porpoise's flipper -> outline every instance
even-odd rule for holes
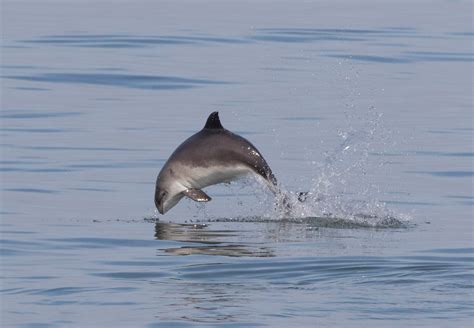
[[[183,193],[185,196],[197,202],[207,202],[211,200],[211,196],[210,198],[206,193],[199,189],[189,188],[191,189],[186,189]]]

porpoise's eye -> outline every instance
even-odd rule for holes
[[[162,190],[159,195],[160,200],[162,200],[166,197],[167,193],[166,191]]]

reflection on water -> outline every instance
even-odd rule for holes
[[[157,222],[155,225],[155,238],[159,240],[171,240],[189,243],[205,244],[203,245],[185,245],[175,248],[168,248],[164,249],[165,252],[175,255],[194,255],[198,254],[205,255],[214,255],[236,257],[269,257],[273,256],[272,251],[267,247],[248,245],[243,245],[228,241],[228,238],[238,236],[238,232],[231,230],[213,230],[206,224],[175,224],[171,223]]]
[[[208,226],[205,224],[177,224],[171,223],[157,222],[155,226],[155,238],[162,240],[171,240],[191,242],[195,242],[211,244],[217,243],[214,239],[221,237],[228,237],[233,236],[232,231],[217,231],[207,230]]]
[[[268,248],[264,247],[257,249],[253,249],[245,245],[237,245],[215,244],[211,246],[184,246],[177,248],[169,248],[165,249],[165,252],[175,255],[195,255],[199,254],[204,255],[213,255],[235,257],[270,257],[274,256]]]
[[[208,219],[207,223],[181,224],[157,221],[154,226],[154,237],[158,240],[176,241],[181,243],[178,248],[173,245],[160,249],[165,253],[175,255],[213,255],[235,257],[272,257],[290,254],[297,249],[300,255],[331,254],[336,251],[346,250],[351,255],[350,249],[356,245],[358,239],[353,237],[364,235],[374,244],[374,238],[380,239],[381,244],[375,243],[373,250],[371,245],[364,248],[367,254],[377,253],[380,248],[389,248],[393,240],[397,240],[397,233],[405,233],[414,225],[408,225],[397,220],[387,221],[385,225],[374,226],[362,221],[358,222],[345,219],[327,218],[313,218],[272,220],[259,217],[241,217],[235,218]],[[294,243],[292,248],[285,247],[286,243]],[[317,248],[318,244],[325,245],[322,249]],[[305,247],[306,243],[311,244],[315,247]]]

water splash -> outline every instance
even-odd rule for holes
[[[357,122],[344,130],[338,130],[340,142],[334,150],[325,154],[325,159],[322,163],[313,162],[315,175],[311,180],[310,189],[302,193],[288,190],[282,187],[282,196],[278,197],[277,204],[270,215],[282,219],[291,218],[296,220],[300,219],[317,218],[323,226],[331,225],[330,220],[334,220],[332,226],[391,227],[408,226],[410,219],[407,215],[394,212],[379,198],[383,193],[379,185],[371,181],[373,173],[383,168],[385,163],[382,156],[370,156],[370,154],[377,153],[383,154],[390,145],[389,132],[383,125],[382,119],[383,115],[378,113],[372,105],[364,114],[361,122],[354,119],[357,115],[352,112],[346,113],[349,122]]]
[[[338,141],[337,145],[324,152],[324,160],[320,162],[312,161],[313,170],[310,179],[306,178],[299,185],[307,184],[303,194],[297,191],[292,191],[282,188],[284,197],[277,200],[277,205],[269,215],[281,218],[289,218],[298,219],[319,218],[319,223],[325,225],[332,219],[335,226],[348,226],[393,227],[408,226],[411,218],[405,214],[399,213],[391,209],[381,200],[384,190],[383,181],[375,182],[376,177],[389,175],[390,167],[387,163],[384,154],[389,153],[396,145],[396,139],[393,132],[385,126],[382,113],[378,111],[371,101],[372,97],[362,97],[360,84],[360,75],[358,68],[348,61],[341,61],[338,70],[335,74],[335,83],[340,91],[340,107],[343,111],[345,119],[339,122],[340,127],[337,131]],[[320,152],[321,143],[313,150],[307,150],[306,159],[317,158],[314,152]],[[290,199],[291,211],[283,204]],[[377,86],[373,86],[373,90],[368,92],[381,92]]]

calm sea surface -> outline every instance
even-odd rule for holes
[[[5,1],[1,2],[2,40],[1,46],[0,179],[1,327],[330,327],[339,326],[370,327],[470,327],[474,321],[473,166],[473,52],[472,2],[468,1],[254,1]],[[209,113],[218,109],[223,126],[249,139],[264,155],[287,193],[309,192],[309,198],[288,218],[274,209],[272,198],[263,187],[251,179],[205,189],[214,200],[202,206],[185,199],[164,216],[157,215],[153,201],[155,176],[177,145],[203,126]]]

